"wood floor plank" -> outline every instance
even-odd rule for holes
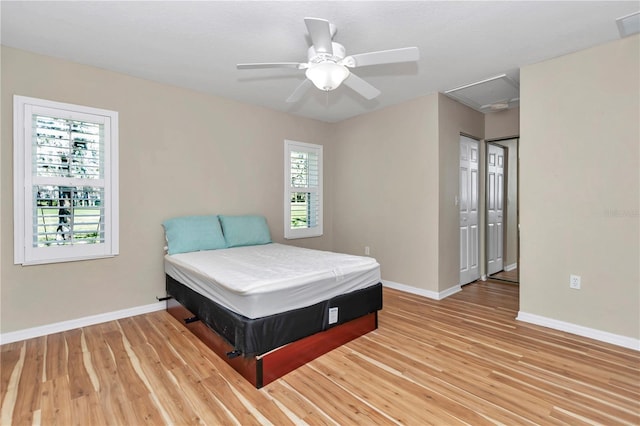
[[[590,365],[585,365],[583,360],[580,362],[573,362],[565,358],[543,353],[532,357],[524,357],[520,362],[538,367],[546,371],[553,372],[560,375],[580,382],[597,383],[599,388],[607,390],[613,390],[609,382],[613,378],[623,378],[626,368],[622,369],[620,374],[603,371]]]
[[[183,394],[177,386],[169,370],[163,365],[155,348],[150,344],[146,344],[133,348],[133,349],[139,359],[142,360],[141,365],[142,370],[149,382],[152,390],[155,396],[156,405],[164,411],[163,417],[167,417],[172,423],[179,424],[197,424],[199,417],[193,410],[189,402],[185,399]]]
[[[184,364],[183,360],[178,353],[176,353],[172,345],[168,345],[164,335],[162,335],[153,324],[153,321],[151,317],[142,315],[133,318],[136,324],[144,334],[147,340],[149,346],[153,347],[162,365],[171,370]]]
[[[431,369],[426,358],[403,357],[401,352],[397,351],[370,339],[359,339],[351,348],[359,354],[366,354],[393,369],[401,372],[409,381],[417,383],[448,399],[457,403],[461,401],[469,409],[496,423],[509,424],[525,424],[525,419],[483,399],[479,398],[463,389],[453,386],[438,377],[438,373],[444,371]],[[484,423],[484,420],[479,420],[471,424]],[[492,406],[490,410],[486,410],[488,406]]]
[[[333,425],[337,424],[311,401],[290,387],[285,380],[278,380],[269,385],[265,390],[275,401],[278,401],[293,413],[296,417],[309,424],[314,425]]]
[[[516,388],[525,390],[529,394],[546,401],[556,408],[562,408],[565,412],[582,413],[582,417],[586,417],[594,419],[606,424],[613,421],[630,423],[637,419],[637,416],[628,411],[620,409],[614,405],[605,403],[603,400],[589,397],[589,395],[577,392],[572,389],[559,387],[555,386],[544,381],[538,381],[528,376],[523,376],[510,371],[508,374],[492,373],[490,378],[506,385]]]
[[[72,405],[70,396],[69,383],[66,376],[58,376],[45,381],[41,387],[42,391],[41,396],[41,422],[45,424],[61,426],[66,426],[72,423]]]
[[[14,370],[20,359],[23,346],[24,346],[24,341],[22,345],[11,345],[11,348],[0,352],[0,364],[2,367],[0,370],[0,402],[4,400],[8,389],[11,377],[14,373]]]
[[[99,387],[98,398],[108,423],[119,425],[133,424],[136,419],[125,392],[125,387],[119,380],[115,362],[112,354],[108,347],[96,350],[91,352],[99,382]]]
[[[375,364],[368,363],[363,357],[353,353],[348,353],[336,362],[331,359],[321,359],[313,365],[326,376],[336,378],[340,385],[359,398],[383,410],[385,414],[402,424],[413,424],[423,421],[426,416],[431,424],[491,424],[488,420],[458,403],[443,397],[429,388],[413,381],[403,378],[400,371],[391,369],[388,364],[384,364],[384,368],[380,368]],[[366,371],[372,372],[366,387],[359,385],[359,380]]]
[[[199,413],[200,420],[205,424],[218,425],[229,425],[236,424],[236,420],[233,416],[229,416],[222,403],[216,398],[202,385],[202,381],[198,378],[196,373],[187,365],[171,370],[171,374],[175,377],[177,383],[184,395],[185,399],[189,401],[195,412]]]
[[[550,415],[553,405],[537,397],[528,394],[520,389],[510,387],[506,385],[502,385],[482,375],[468,374],[463,376],[458,372],[445,372],[439,375],[445,381],[455,386],[462,387],[476,396],[490,403],[496,403],[510,411],[517,413],[524,418],[536,424],[560,424],[556,421],[550,417]]]
[[[42,380],[49,380],[61,377],[67,375],[68,352],[64,333],[57,333],[46,336],[46,362],[44,372],[46,377]]]
[[[105,425],[109,424],[106,418],[101,405],[98,399],[97,393],[90,393],[92,394],[85,395],[75,398],[71,401],[72,405],[72,409],[71,414],[72,414],[71,425],[75,426],[98,425]]]
[[[3,389],[0,410],[0,424],[5,425],[13,424],[13,416],[17,402],[19,383],[22,378],[22,372],[26,355],[26,342],[22,341],[20,345],[11,345],[11,350],[2,351],[2,355],[7,354],[9,359],[13,359],[11,352],[20,351],[13,354],[17,356],[16,362],[0,363],[0,369],[2,369],[3,385]]]
[[[123,332],[125,337],[129,342],[131,346],[139,346],[147,343],[146,337],[142,330],[137,325],[135,317],[130,317],[126,318],[120,319],[118,321],[120,328]]]
[[[135,369],[130,356],[125,346],[124,340],[124,335],[119,331],[105,332],[105,339],[109,345],[110,349],[115,361],[115,366],[119,381],[123,384],[127,397],[132,400],[139,398],[147,397],[150,391],[145,384]]]
[[[81,329],[68,331],[63,333],[66,341],[68,357],[66,370],[68,373],[69,389],[71,400],[91,393],[95,391],[91,378],[85,365],[85,354],[83,349],[82,338],[83,333]]]
[[[275,404],[272,399],[267,396],[265,392],[257,389],[247,381],[238,375],[234,374],[225,378],[231,389],[245,406],[249,406],[253,415],[261,419],[261,423],[269,421],[276,425],[293,425],[293,420]]]
[[[518,285],[486,281],[464,286],[461,292],[439,301],[392,289],[384,288],[384,307],[379,316],[378,329],[332,351],[259,390],[248,383],[169,314],[161,311],[0,346],[0,425],[156,425],[161,424],[270,425],[433,424],[572,425],[640,425],[640,352],[514,320],[518,311]]]
[[[224,403],[226,408],[234,418],[238,421],[240,425],[259,426],[261,422],[252,413],[249,409],[238,397],[224,377],[216,374],[205,379],[203,383],[213,397]]]
[[[138,419],[132,404],[131,398],[127,394],[127,390],[118,373],[118,368],[115,355],[108,343],[108,334],[118,329],[114,327],[92,326],[84,329],[90,354],[91,361],[98,381],[98,388],[97,397],[108,424],[123,425],[129,425],[138,423]],[[97,347],[92,347],[93,343]]]
[[[378,410],[371,407],[365,402],[343,388],[335,385],[334,377],[321,374],[318,370],[307,365],[288,375],[284,379],[292,388],[304,394],[318,406],[327,415],[343,424],[392,424],[391,418],[382,414]],[[309,364],[321,361],[322,357]],[[303,374],[297,374],[301,369]]]
[[[27,340],[25,344],[25,352],[24,363],[17,390],[15,407],[12,418],[13,424],[32,424],[33,420],[33,412],[39,409],[41,400],[41,388],[44,365],[44,356],[46,344],[46,337],[40,337]]]
[[[640,405],[640,399],[633,397],[630,398],[623,394],[604,391],[602,388],[596,388],[588,383],[581,382],[547,372],[536,369],[523,364],[519,364],[515,367],[504,363],[503,365],[497,366],[492,375],[501,376],[505,376],[513,380],[517,380],[521,383],[521,387],[531,387],[535,389],[540,389],[550,394],[554,395],[555,399],[560,400],[571,401],[571,403],[581,403],[586,406],[599,405],[614,407],[625,412],[634,412],[624,408],[625,404],[632,404],[637,401]],[[496,381],[504,379],[496,377]]]
[[[221,360],[211,350],[195,336],[175,321],[168,321],[163,311],[159,320],[153,321],[160,333],[170,337],[166,340],[166,344],[172,347],[173,352],[180,352],[180,357],[185,364],[191,367],[201,380],[206,378],[217,372],[217,363]]]

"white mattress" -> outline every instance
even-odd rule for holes
[[[374,258],[301,248],[275,243],[263,245],[184,253],[165,256],[165,272],[174,279],[231,310],[252,319],[309,306],[338,295],[369,287],[381,281],[380,266]]]

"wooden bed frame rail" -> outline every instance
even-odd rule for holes
[[[288,373],[322,355],[356,338],[376,329],[378,325],[377,312],[371,313],[288,344],[260,356],[245,357],[239,356],[232,358],[228,357],[227,353],[233,352],[234,348],[223,338],[201,321],[186,322],[195,315],[185,308],[177,301],[170,299],[167,303],[167,312],[169,313],[195,335],[221,358],[258,389],[265,386]]]

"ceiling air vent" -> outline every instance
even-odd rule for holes
[[[640,11],[616,19],[616,23],[620,34],[620,37],[623,38],[640,32]]]
[[[519,84],[505,74],[496,76],[480,81],[455,88],[444,92],[448,96],[480,112],[489,112],[502,110],[517,106],[519,105]]]

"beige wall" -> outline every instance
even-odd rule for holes
[[[1,106],[1,217],[1,333],[154,303],[154,297],[163,294],[164,282],[162,259],[164,242],[161,222],[168,217],[185,214],[220,213],[232,214],[251,213],[265,214],[275,241],[283,241],[283,142],[285,138],[325,145],[325,156],[332,158],[332,147],[328,143],[329,127],[323,123],[102,70],[2,47]],[[14,94],[111,109],[119,112],[120,176],[120,256],[110,259],[24,267],[13,265],[12,140],[12,103]],[[330,197],[333,180],[331,161],[325,161],[325,168],[325,237],[297,240],[295,244],[324,249],[332,248],[332,202]]]
[[[441,292],[459,284],[459,215],[455,200],[459,190],[459,146],[460,132],[482,139],[484,132],[484,115],[437,93],[336,124],[335,168],[334,209],[334,250],[362,254],[365,246],[371,247],[371,254],[381,263],[383,279],[428,291]]]
[[[334,250],[364,255],[364,246],[370,246],[372,255],[381,263],[383,279],[431,291],[438,290],[438,115],[438,95],[432,95],[343,121],[335,125],[336,138],[334,164]]]
[[[520,192],[521,244],[521,311],[633,338],[640,339],[640,198],[640,95],[640,36],[636,35],[604,45],[523,68],[521,72]],[[569,289],[569,274],[582,276],[582,290]]]
[[[485,138],[488,140],[516,137],[520,134],[520,108],[507,109],[507,110],[492,112],[485,114]]]

